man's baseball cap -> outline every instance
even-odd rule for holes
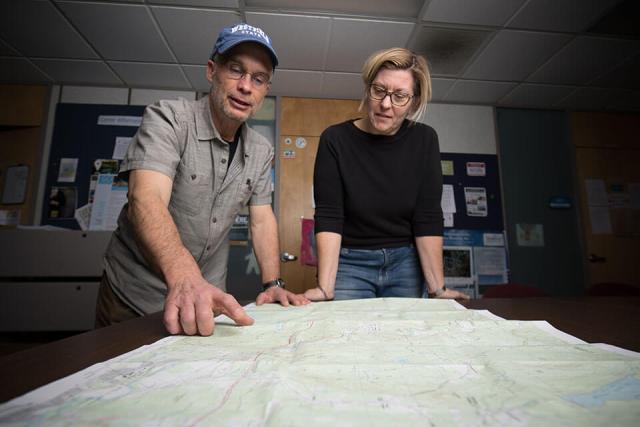
[[[269,38],[265,32],[259,28],[243,23],[230,27],[224,28],[220,33],[214,47],[212,57],[217,53],[223,54],[228,50],[241,43],[248,42],[253,42],[258,43],[265,47],[270,55],[272,60],[274,70],[278,63],[278,58]]]

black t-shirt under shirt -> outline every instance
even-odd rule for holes
[[[443,218],[441,206],[442,176],[437,134],[430,126],[405,120],[396,134],[391,136],[369,134],[357,128],[351,120],[328,128],[321,134],[314,172],[315,232],[329,231],[341,234],[343,247],[371,249],[405,246],[413,242],[416,236],[441,236],[443,232]]]

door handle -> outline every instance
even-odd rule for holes
[[[606,257],[602,257],[595,254],[591,253],[588,258],[588,261],[591,263],[601,263],[606,262]]]
[[[289,253],[287,252],[282,252],[280,256],[281,263],[282,262],[288,262],[297,260],[297,256]]]

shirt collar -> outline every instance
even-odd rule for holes
[[[210,141],[216,139],[223,142],[223,140],[213,122],[208,94],[196,102],[196,111],[195,118],[197,139],[201,141]],[[245,121],[241,126],[240,130],[241,134],[240,141],[238,141],[240,144],[239,148],[242,147],[245,155],[250,155],[250,148],[244,143],[240,143],[247,140],[248,126]]]

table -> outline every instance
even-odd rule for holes
[[[3,385],[0,389],[0,403],[16,397],[43,385],[124,353],[168,336],[162,322],[162,312],[101,329],[88,332],[13,354],[0,359],[0,376],[3,380]],[[513,320],[546,320],[555,327],[590,343],[601,342],[640,352],[640,297],[604,297],[546,298],[497,299],[481,299],[462,302],[465,307],[472,309],[486,309],[501,317]]]

